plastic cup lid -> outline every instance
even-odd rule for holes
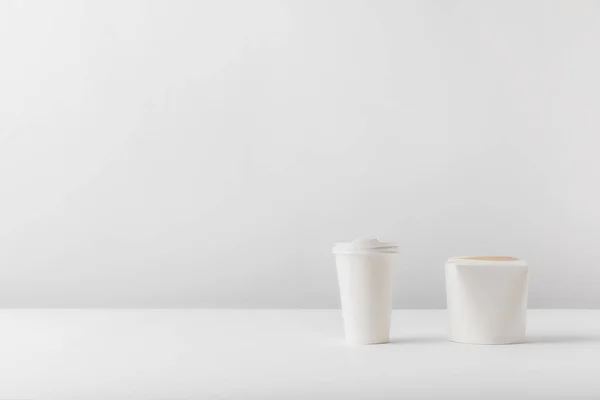
[[[375,238],[367,238],[365,239],[356,239],[351,242],[347,243],[338,243],[334,245],[333,249],[333,253],[375,252],[388,253],[396,253],[399,246],[395,243],[389,242],[382,242]]]

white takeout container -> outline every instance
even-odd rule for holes
[[[469,257],[452,257],[446,263],[446,285],[449,320],[449,341],[476,344],[506,344],[523,342],[525,340],[528,287],[528,266],[525,261],[510,257],[487,257],[473,256]]]

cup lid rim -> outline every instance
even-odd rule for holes
[[[368,238],[364,239],[360,238],[349,242],[344,242],[336,243],[333,248],[333,253],[370,252],[393,253],[397,252],[398,246],[396,243],[390,242],[382,242],[375,238]]]

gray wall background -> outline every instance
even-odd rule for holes
[[[339,307],[331,244],[367,235],[400,242],[394,306],[404,308],[445,307],[443,264],[452,255],[513,255],[530,261],[532,275],[530,297],[531,307],[600,307],[599,270],[600,138],[600,3],[596,1],[163,1],[159,0],[1,1],[0,7],[0,307]]]

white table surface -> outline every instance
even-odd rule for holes
[[[0,399],[331,399],[437,399],[555,399],[600,398],[600,310],[529,310],[529,343],[503,346],[464,345],[445,341],[446,315],[444,310],[394,311],[391,344],[349,347],[343,341],[340,310],[0,310]]]

